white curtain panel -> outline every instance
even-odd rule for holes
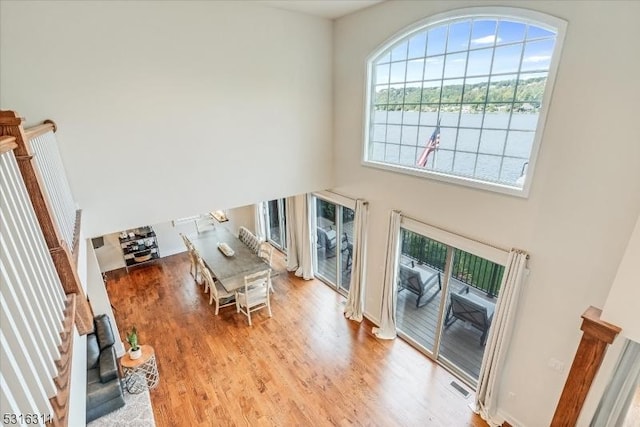
[[[526,270],[527,254],[521,250],[512,249],[509,254],[501,285],[493,319],[486,346],[480,371],[475,403],[477,413],[491,426],[501,425],[503,420],[497,420],[497,402],[501,373],[504,368],[504,361],[509,345],[520,293]]]
[[[254,205],[254,210],[255,232],[258,240],[262,241],[266,241],[267,234],[266,233],[266,224],[265,220],[266,204],[265,202],[260,202]]]
[[[590,427],[607,427],[630,426],[635,425],[632,420],[626,420],[629,409],[632,403],[637,389],[640,385],[640,343],[627,339],[622,352],[614,370],[611,378],[605,390],[590,424]]]
[[[382,300],[382,310],[380,322],[380,327],[375,327],[371,330],[379,339],[394,339],[396,336],[396,302],[397,298],[396,283],[398,264],[399,238],[400,231],[401,215],[399,211],[391,211],[389,231],[387,245],[387,254],[386,258]]]
[[[299,265],[297,253],[296,229],[295,208],[294,196],[285,199],[285,218],[286,240],[287,247],[286,266],[288,271],[296,271]]]
[[[299,195],[286,198],[286,220],[287,242],[287,270],[293,272],[297,276],[309,281],[314,278],[312,257],[313,243],[311,236],[311,205],[312,201],[311,196],[305,195]]]
[[[361,322],[363,317],[366,262],[366,241],[368,225],[368,204],[365,200],[357,199],[356,201],[353,240],[350,288],[344,311],[346,317],[356,321]]]

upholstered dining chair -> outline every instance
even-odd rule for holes
[[[241,226],[239,229],[238,238],[255,253],[258,253],[261,242],[261,240],[245,227]]]
[[[247,316],[249,325],[252,326],[251,313],[262,308],[267,308],[270,317],[272,317],[270,302],[270,297],[269,286],[271,270],[267,269],[262,271],[245,276],[244,281],[244,287],[237,290],[235,294],[237,313],[241,312]]]
[[[202,266],[201,273],[205,283],[205,289],[209,289],[210,296],[209,303],[211,306],[215,300],[215,315],[218,315],[220,308],[235,305],[235,301],[233,299],[235,295],[233,292],[229,292],[225,290],[221,283],[220,283],[214,279],[210,271],[206,266]]]

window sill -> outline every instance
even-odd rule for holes
[[[525,182],[523,187],[510,186],[505,184],[493,183],[462,177],[450,175],[434,171],[417,169],[400,165],[394,165],[367,160],[363,160],[362,165],[368,167],[388,171],[405,175],[410,175],[422,178],[431,179],[438,181],[486,191],[524,198],[528,198],[529,188],[529,177]]]

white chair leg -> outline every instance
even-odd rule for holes
[[[213,301],[213,292],[210,293],[209,304],[212,305]]]
[[[272,317],[272,313],[270,305],[270,299],[271,298],[267,297],[267,307],[269,315],[269,317]]]
[[[252,326],[251,315],[251,311],[247,306],[247,314],[249,326]]]
[[[219,311],[219,300],[216,300],[215,313],[216,317],[218,315]]]

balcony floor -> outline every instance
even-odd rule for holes
[[[428,296],[438,293],[429,303],[418,308],[416,306],[417,295],[402,289],[398,294],[396,315],[397,329],[411,338],[419,345],[433,352],[436,334],[436,328],[442,297],[435,286]],[[456,366],[477,381],[485,347],[480,344],[481,331],[469,324],[458,319],[451,325],[444,329],[441,337],[439,357]],[[455,279],[450,279],[450,292],[457,292],[467,285]],[[471,292],[488,301],[495,303],[495,301],[488,298],[481,292],[471,288]],[[429,271],[436,271],[428,267],[419,266]]]

